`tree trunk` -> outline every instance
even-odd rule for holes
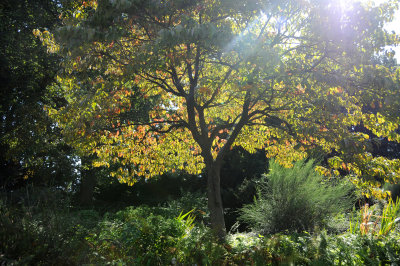
[[[89,206],[93,204],[93,197],[94,191],[97,181],[96,175],[96,171],[91,167],[91,162],[90,158],[82,158],[82,167],[83,165],[81,172],[81,181],[78,199],[79,199],[79,203],[84,206]]]
[[[219,240],[224,240],[226,233],[222,200],[221,196],[220,185],[220,175],[221,163],[210,162],[206,164],[208,181],[207,184],[208,204],[209,212],[210,210],[211,227],[215,236],[217,236]]]

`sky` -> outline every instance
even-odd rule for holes
[[[386,25],[386,27],[385,28],[390,31],[395,31],[399,36],[400,32],[400,10],[398,10],[395,15],[395,19],[390,24]],[[394,48],[395,53],[395,57],[396,57],[398,63],[400,63],[400,46],[398,46]]]
[[[389,31],[395,31],[399,36],[400,32],[400,10],[397,10],[395,14],[394,19],[391,23],[388,24],[384,27]],[[396,58],[398,63],[400,63],[400,46],[398,46],[393,48],[393,49],[396,53],[395,54],[395,58]],[[384,0],[375,0],[373,1],[377,4],[384,2]]]

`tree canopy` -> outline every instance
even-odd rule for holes
[[[46,87],[52,83],[57,72],[60,68],[59,63],[61,57],[54,54],[48,54],[40,42],[32,33],[33,29],[40,28],[52,29],[61,26],[61,19],[57,16],[61,9],[68,9],[73,1],[48,1],[6,0],[1,2],[0,9],[0,97],[0,188],[14,189],[24,183],[26,179],[41,184],[55,184],[66,187],[74,175],[72,152],[62,139],[60,131],[42,108],[47,104],[62,103],[62,96],[49,94]]]
[[[367,151],[370,141],[367,134],[350,130],[353,126],[361,124],[379,137],[385,137],[398,142],[400,137],[395,131],[399,125],[399,70],[377,63],[376,58],[384,52],[384,47],[398,43],[398,35],[383,30],[384,23],[390,21],[398,2],[384,3],[378,6],[350,1],[345,7],[340,0],[304,1],[300,0],[268,1],[255,0],[235,1],[225,0],[177,1],[122,0],[108,1],[86,1],[64,20],[64,26],[54,33],[35,31],[51,51],[62,53],[64,69],[51,89],[65,96],[67,103],[61,108],[48,107],[48,112],[62,128],[73,144],[85,153],[97,154],[96,166],[106,166],[118,161],[121,166],[113,173],[121,182],[134,183],[138,176],[149,177],[178,169],[197,174],[205,170],[208,181],[208,197],[212,226],[220,237],[224,235],[223,211],[220,193],[220,172],[222,160],[229,149],[239,145],[251,152],[264,147],[268,157],[275,157],[283,164],[290,165],[292,161],[306,157],[311,149],[338,155],[330,160],[331,166],[351,172],[355,183],[366,188],[376,187],[380,185],[373,176],[380,175],[388,182],[398,182],[400,165],[399,159],[375,158]],[[386,57],[393,58],[393,54],[387,53]]]

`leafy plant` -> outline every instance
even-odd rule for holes
[[[330,216],[350,208],[353,202],[351,194],[351,187],[344,183],[333,185],[324,182],[322,177],[314,171],[314,161],[299,161],[294,164],[293,168],[284,168],[274,161],[270,162],[270,173],[264,176],[257,185],[257,196],[253,204],[245,205],[241,210],[241,220],[249,224],[255,230],[262,233],[274,233],[287,230],[292,231],[312,231],[317,226],[322,227],[326,225],[326,219]]]
[[[365,204],[364,206],[365,207],[361,209],[362,217],[362,221],[360,224],[360,233],[362,234],[366,234],[370,231],[374,231],[376,230],[377,222],[373,223],[375,222],[370,221],[372,214],[372,210],[370,213],[369,208],[369,204]]]
[[[190,232],[194,227],[195,216],[191,213],[196,209],[192,209],[192,210],[184,214],[182,211],[176,219],[183,224],[184,227],[187,232],[189,231]]]
[[[91,261],[95,263],[117,262],[121,261],[128,264],[141,265],[162,265],[169,264],[176,255],[177,251],[176,247],[179,241],[183,239],[193,228],[194,217],[191,213],[181,214],[179,217],[171,218],[166,215],[156,214],[163,212],[162,208],[152,208],[145,206],[141,206],[136,208],[129,207],[114,214],[107,214],[104,219],[100,224],[98,233],[91,236],[88,240],[94,248],[94,256],[91,257]]]
[[[268,237],[263,237],[248,234],[244,236],[240,234],[233,234],[228,237],[228,243],[232,245],[233,249],[229,251],[226,261],[231,265],[339,265],[397,265],[400,261],[400,237],[398,233],[390,233],[385,237],[372,238],[367,235],[356,235],[347,233],[340,235],[328,235],[324,232],[319,234],[299,233],[293,233],[289,235],[283,234],[275,234]],[[234,243],[237,238],[242,239],[240,245]]]
[[[208,222],[209,218],[209,212],[207,206],[207,199],[204,193],[198,192],[182,192],[182,196],[180,198],[170,201],[164,206],[168,209],[174,217],[178,216],[180,213],[184,213],[191,212],[195,216],[197,221]]]
[[[400,217],[398,217],[400,208],[400,202],[398,197],[395,203],[390,197],[388,202],[383,209],[381,214],[376,214],[378,211],[374,207],[370,207],[369,204],[366,204],[360,209],[359,214],[351,218],[350,223],[349,232],[355,234],[359,234],[364,235],[371,234],[377,236],[381,235],[385,236],[386,235],[395,228],[396,224],[400,222]]]
[[[357,213],[355,218],[354,215],[354,209],[353,212],[351,215],[351,217],[349,223],[349,232],[352,234],[356,234],[360,229],[360,224],[362,221],[357,217]],[[364,217],[361,210],[360,213],[360,214],[363,218]]]
[[[397,202],[393,202],[392,198],[390,198],[388,203],[383,210],[381,220],[379,234],[382,235],[386,235],[395,227],[396,223],[400,222],[399,210],[400,212],[400,198],[398,197],[396,201]]]
[[[227,257],[229,260],[229,253],[224,244],[218,243],[217,239],[213,236],[212,231],[208,228],[201,224],[197,224],[190,232],[186,237],[179,241],[177,247],[176,262],[181,263],[184,265],[226,265]]]

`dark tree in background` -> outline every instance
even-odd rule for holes
[[[48,117],[43,108],[45,104],[52,103],[58,105],[63,103],[63,96],[51,93],[47,90],[47,86],[54,81],[54,77],[60,67],[60,58],[56,55],[47,53],[46,49],[32,33],[33,29],[52,29],[60,24],[60,15],[64,9],[73,7],[73,1],[25,0],[5,0],[0,2],[0,142],[0,187],[7,190],[12,190],[31,182],[45,186],[64,187],[71,186],[76,179],[76,167],[77,159],[72,150],[63,140],[59,130],[56,126]]]

